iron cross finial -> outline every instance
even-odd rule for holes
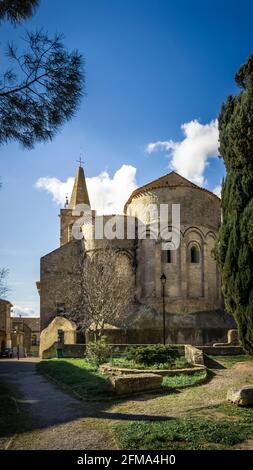
[[[82,167],[82,164],[84,164],[84,162],[81,158],[81,154],[78,161],[77,159],[77,163],[78,162],[80,167]]]

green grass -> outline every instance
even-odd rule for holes
[[[95,365],[92,365],[84,359],[49,359],[41,362],[37,364],[37,369],[39,373],[44,374],[56,381],[70,392],[78,394],[82,398],[90,400],[99,400],[104,398],[113,397],[113,392],[110,391],[108,384],[107,376],[100,373]],[[162,387],[175,388],[182,388],[196,385],[202,382],[206,377],[206,371],[200,371],[190,375],[180,374],[180,376],[168,377],[164,377]]]
[[[208,415],[203,415],[155,420],[135,421],[131,421],[127,423],[117,423],[114,427],[114,433],[120,449],[137,450],[169,450],[167,449],[176,450],[180,449],[187,450],[226,449],[231,449],[235,446],[242,443],[249,438],[253,438],[253,407],[239,407],[227,402],[224,402],[218,405],[208,407]]]
[[[167,376],[163,378],[163,382],[162,385],[163,387],[182,388],[190,386],[193,386],[202,383],[207,377],[207,372],[206,370],[202,370],[189,375],[183,373],[179,375],[171,376]]]
[[[211,357],[210,358],[219,362],[227,368],[230,368],[238,362],[243,362],[251,360],[253,360],[253,356],[251,356],[244,354],[246,355],[233,355],[229,356],[217,355],[211,355],[207,357]]]
[[[51,360],[43,361],[37,364],[37,369],[39,373],[45,374],[64,386],[71,392],[77,393],[80,397],[93,400],[102,398],[111,394],[108,387],[107,377],[99,372],[96,366],[90,364],[84,359],[49,359]]]
[[[127,450],[177,450],[182,449],[186,450],[217,449],[228,449],[242,442],[249,437],[253,435],[253,423],[244,423],[233,422],[224,419],[218,420],[202,417],[193,417],[170,419],[162,421],[133,421],[129,423],[118,424],[114,426],[114,430],[116,439],[120,448]]]
[[[232,418],[236,418],[241,422],[245,424],[249,424],[253,425],[253,408],[251,407],[247,407],[235,406],[235,405],[228,402],[224,402],[219,405],[215,407],[215,410],[221,413],[231,419]]]

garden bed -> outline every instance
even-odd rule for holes
[[[100,368],[101,373],[108,375],[116,375],[139,374],[143,374],[148,373],[160,375],[165,376],[173,376],[182,374],[189,375],[193,374],[201,370],[205,370],[207,368],[202,365],[197,365],[197,366],[178,369],[154,369],[148,368],[139,369],[123,368],[115,366],[111,366],[110,364],[102,364]]]

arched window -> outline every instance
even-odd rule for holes
[[[162,250],[162,262],[165,263],[172,263],[172,254],[171,250]]]
[[[191,247],[190,252],[190,259],[191,263],[199,263],[200,261],[200,252],[198,247],[194,245],[194,246]]]
[[[31,340],[31,342],[32,346],[36,346],[37,344],[37,338],[36,334],[33,334]]]
[[[172,255],[171,250],[166,250],[166,262],[168,263],[172,263]]]

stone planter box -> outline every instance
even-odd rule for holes
[[[107,364],[103,364],[105,365],[100,366],[100,371],[105,374],[113,376],[130,375],[139,375],[143,374],[148,375],[169,376],[173,376],[177,375],[184,374],[190,375],[201,370],[205,370],[207,368],[203,365],[197,365],[193,367],[182,369],[144,369],[135,369],[121,368]]]
[[[138,374],[120,375],[110,377],[109,382],[112,390],[118,395],[126,395],[138,392],[157,390],[160,390],[163,379],[161,375],[149,373],[142,374]]]

